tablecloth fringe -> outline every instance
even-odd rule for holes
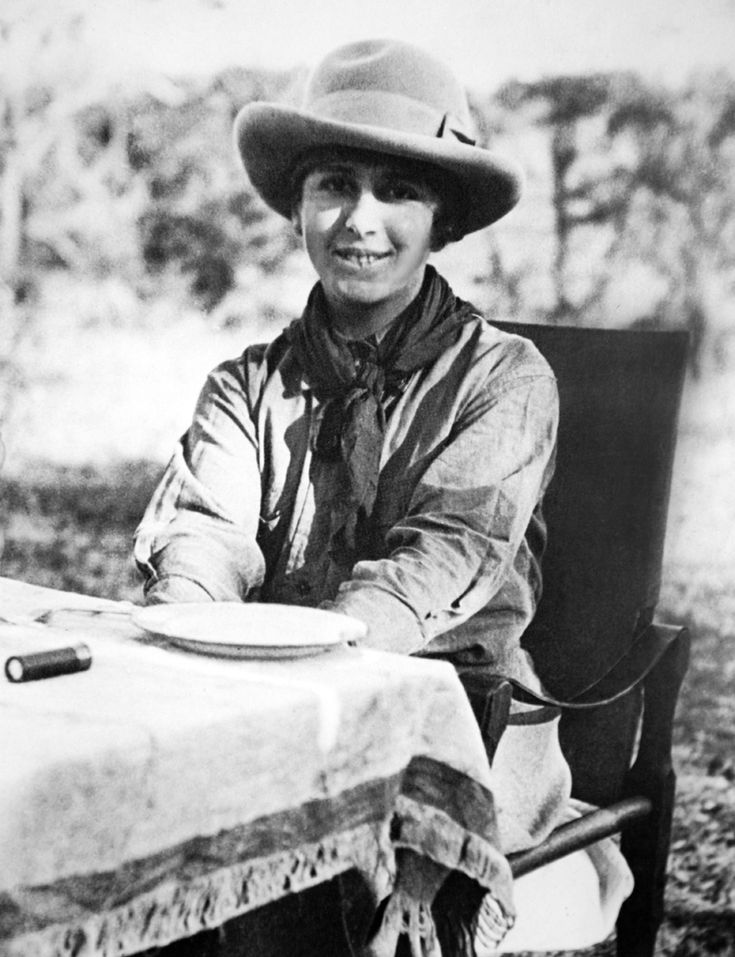
[[[18,922],[26,927],[35,925],[38,929],[27,933],[4,930],[5,939],[0,935],[0,954],[4,957],[116,957],[123,953],[134,953],[169,943],[221,925],[225,922],[288,894],[302,891],[328,880],[354,867],[361,870],[372,861],[371,876],[377,896],[385,896],[392,889],[391,857],[381,850],[389,836],[373,825],[363,824],[351,830],[332,835],[299,849],[224,867],[184,882],[167,875],[155,889],[142,893],[120,906],[112,906],[102,914],[81,910],[78,900],[70,894],[67,903],[59,899],[58,884],[52,889],[37,888],[9,894],[10,900],[19,913]],[[375,872],[376,855],[382,862],[380,873]]]

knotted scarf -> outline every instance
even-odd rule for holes
[[[379,342],[373,337],[354,344],[335,334],[331,326],[328,307],[321,285],[317,283],[310,295],[303,315],[288,328],[286,334],[306,380],[319,400],[326,402],[316,447],[317,455],[337,462],[341,470],[338,493],[332,503],[331,552],[339,561],[351,564],[360,558],[372,557],[375,550],[374,529],[371,522],[377,495],[380,459],[386,427],[387,410],[405,388],[412,373],[429,365],[456,341],[464,324],[478,314],[473,306],[455,296],[446,282],[432,267],[428,268],[418,297],[396,318]]]

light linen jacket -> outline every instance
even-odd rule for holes
[[[558,411],[557,384],[547,363],[529,340],[504,333],[479,316],[464,325],[456,343],[427,367],[413,373],[389,414],[382,455],[375,518],[386,545],[382,556],[343,568],[329,553],[331,502],[335,489],[335,466],[318,458],[313,451],[324,408],[308,387],[283,334],[269,344],[249,347],[239,358],[222,363],[210,374],[201,393],[190,428],[182,438],[136,533],[135,557],[146,579],[146,601],[257,600],[333,608],[363,620],[370,628],[365,644],[397,652],[441,654],[458,663],[488,662],[509,675],[529,680],[528,664],[519,640],[534,612],[541,588],[540,561],[545,535],[539,506],[553,471]]]

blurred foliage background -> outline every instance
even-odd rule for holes
[[[227,69],[213,76],[173,79],[146,73],[115,83],[83,44],[84,5],[60,9],[41,0],[28,0],[0,11],[0,307],[2,311],[0,422],[8,449],[5,467],[17,471],[31,457],[81,461],[162,454],[124,383],[145,380],[161,434],[182,428],[207,362],[257,336],[271,336],[299,311],[313,277],[288,223],[266,208],[251,190],[234,155],[231,126],[238,109],[251,99],[297,100],[304,77],[300,70]],[[494,92],[473,91],[472,102],[481,143],[520,159],[529,181],[522,205],[505,220],[439,255],[439,264],[459,292],[493,315],[527,321],[615,326],[684,327],[691,331],[691,368],[694,378],[728,369],[735,351],[735,189],[735,78],[723,70],[696,75],[675,89],[654,84],[633,73],[550,77],[532,82],[510,81]],[[110,404],[119,409],[122,394],[131,399],[135,430],[109,429]],[[62,409],[78,423],[73,449],[60,442]],[[178,355],[172,377],[173,350],[188,343],[191,359]],[[43,429],[41,403],[51,425]]]
[[[233,68],[206,79],[174,81],[150,75],[121,87],[104,80],[85,58],[79,39],[82,14],[49,17],[44,28],[42,2],[35,17],[0,13],[0,268],[5,294],[17,308],[37,301],[61,279],[96,289],[101,314],[112,312],[120,319],[130,304],[177,293],[208,315],[213,325],[246,324],[265,304],[237,293],[276,275],[271,292],[283,286],[301,258],[288,224],[266,209],[250,189],[234,158],[230,126],[238,109],[251,99],[295,99],[302,75]],[[474,94],[473,103],[482,143],[522,159],[530,183],[521,210],[482,236],[461,279],[485,308],[495,307],[527,320],[651,326],[685,325],[693,332],[693,366],[724,363],[734,331],[728,315],[735,279],[735,79],[723,72],[699,75],[675,90],[653,85],[634,74],[557,76],[530,83],[510,82],[491,94]],[[276,321],[293,310],[283,298],[273,294],[268,305]]]
[[[130,557],[131,535],[174,440],[185,427],[207,369],[257,338],[269,338],[300,312],[313,276],[287,222],[268,210],[249,187],[234,155],[231,128],[236,112],[251,99],[297,100],[304,77],[300,70],[229,69],[212,76],[173,79],[144,73],[115,84],[88,55],[81,39],[84,13],[63,15],[45,0],[27,0],[23,8],[0,8],[0,435],[4,444],[0,491],[4,537],[0,574],[113,597],[137,598],[139,588]],[[524,199],[510,217],[439,254],[436,261],[457,291],[495,318],[612,327],[687,328],[691,336],[690,374],[684,398],[669,525],[661,614],[691,625],[696,645],[677,726],[680,793],[662,954],[735,954],[735,797],[735,666],[731,647],[735,633],[735,260],[735,80],[729,72],[701,72],[675,86],[657,85],[635,73],[557,76],[471,93],[481,143],[519,159],[528,177]]]

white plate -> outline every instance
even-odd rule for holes
[[[348,616],[320,609],[266,603],[205,602],[161,604],[137,609],[132,613],[135,623],[149,633],[163,636],[178,646],[200,654],[241,658],[281,658],[316,654],[343,643],[363,638],[368,630],[364,623]]]

